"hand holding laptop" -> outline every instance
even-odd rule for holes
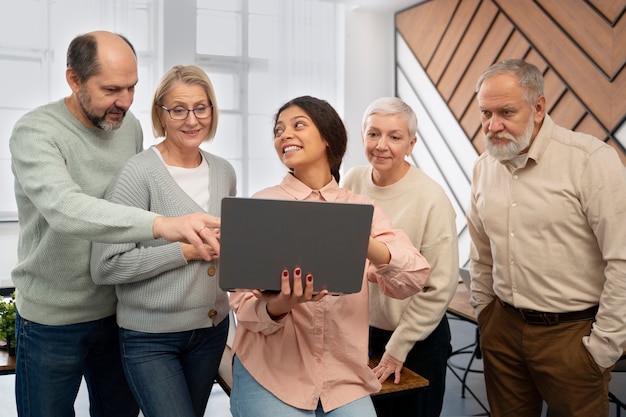
[[[285,316],[293,307],[304,302],[315,301],[319,301],[328,294],[328,290],[323,290],[319,292],[314,292],[313,276],[309,273],[305,279],[305,286],[303,290],[302,285],[303,281],[301,275],[303,271],[299,268],[295,268],[293,272],[294,277],[293,282],[293,288],[291,288],[291,281],[288,270],[283,270],[281,278],[281,292],[254,290],[251,292],[259,299],[267,301],[267,312],[273,320],[278,320]]]

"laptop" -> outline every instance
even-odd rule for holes
[[[282,270],[287,269],[293,280],[293,269],[301,267],[303,281],[309,273],[313,274],[315,293],[325,289],[334,295],[360,292],[362,286],[373,213],[373,205],[289,200],[275,200],[235,197],[226,197],[222,200],[221,215],[221,245],[219,284],[223,290],[232,291],[257,289],[267,291],[280,291]]]

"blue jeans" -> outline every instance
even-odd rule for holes
[[[90,404],[90,416],[95,417],[134,417],[138,415],[139,409],[128,387],[122,368],[119,351],[118,332],[115,316],[93,321],[71,325],[55,326],[44,325],[23,319],[18,312],[16,316],[16,381],[15,385],[17,409],[19,417],[75,417],[74,404],[83,376],[86,382]]]
[[[347,417],[377,417],[370,397],[366,396],[326,413],[319,402],[316,410],[305,410],[297,408],[283,402],[262,386],[252,377],[242,364],[236,355],[233,362],[233,385],[230,399],[231,411],[233,417]]]
[[[447,366],[447,361],[451,353],[451,335],[447,317],[444,315],[440,323],[425,340],[417,341],[407,355],[404,366],[419,374],[429,380],[428,388],[409,395],[402,395],[391,398],[374,397],[373,402],[378,416],[411,417],[417,415],[421,417],[439,417],[443,404]],[[370,351],[378,355],[382,355],[393,332],[370,327]]]
[[[145,333],[120,328],[120,339],[124,368],[130,386],[145,417],[173,417],[203,417],[217,373],[228,335],[229,319],[227,318],[214,327],[171,333]]]

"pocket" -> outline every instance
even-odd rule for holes
[[[479,328],[481,327],[482,323],[484,323],[489,320],[490,317],[492,317],[495,304],[495,303],[499,302],[497,298],[495,298],[491,300],[491,301],[487,306],[483,308],[477,318],[477,320]]]
[[[596,363],[591,354],[584,345],[581,341],[577,346],[579,353],[578,353],[581,359],[581,363],[583,363],[588,372],[591,372],[592,374],[601,378],[603,377],[603,373],[598,364]]]

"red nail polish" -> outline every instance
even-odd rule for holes
[[[283,271],[282,275],[284,276],[282,277],[287,277],[288,275],[288,271],[284,270],[286,271]]]
[[[301,274],[301,270],[300,268],[296,268],[294,272],[296,274],[294,275],[299,275]]]
[[[309,274],[307,277],[307,279],[310,283],[311,282],[313,278],[312,275]]]

